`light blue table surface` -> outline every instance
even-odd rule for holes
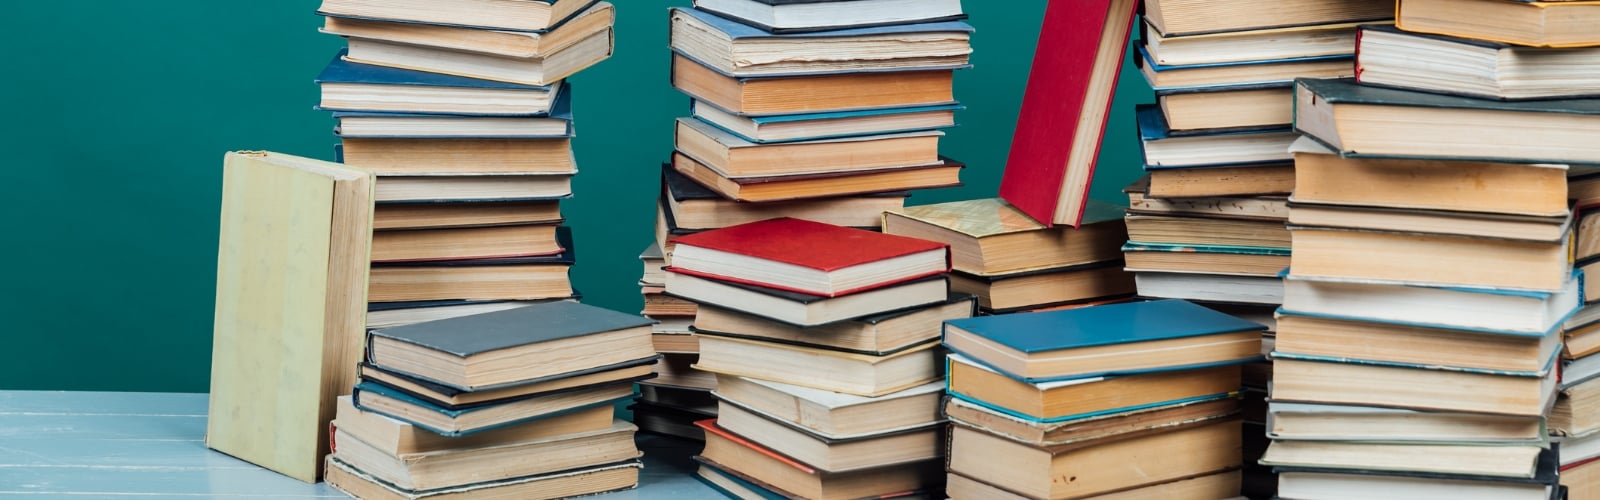
[[[202,441],[205,428],[207,400],[204,394],[0,391],[0,498],[71,498],[349,498],[324,484],[310,485],[206,449]],[[689,457],[699,451],[700,443],[640,433],[639,446],[646,456],[639,489],[588,498],[601,500],[721,498],[719,494],[691,478],[695,467]]]

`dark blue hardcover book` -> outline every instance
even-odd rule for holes
[[[335,134],[341,137],[364,138],[423,138],[446,139],[539,139],[570,138],[575,136],[575,131],[572,113],[572,85],[563,85],[557,94],[550,110],[543,113],[513,117],[509,116],[459,115],[365,111],[333,111],[332,116],[337,120]],[[411,118],[440,123],[440,127],[448,128],[448,124],[453,122],[470,123],[480,120],[502,121],[507,120],[554,122],[563,122],[564,130],[557,134],[520,135],[516,134],[497,135],[440,133],[396,135],[370,134],[352,135],[345,133],[345,120],[350,118],[387,119],[406,119]]]
[[[370,337],[387,339],[419,346],[442,353],[460,357],[472,356],[487,352],[602,333],[650,326],[654,322],[644,317],[568,301],[558,301],[515,309],[376,330],[370,333]]]
[[[407,417],[401,412],[393,412],[364,405],[362,401],[363,394],[370,394],[394,400],[418,410],[429,411],[454,419],[470,413],[497,409],[498,405],[493,405],[456,410],[440,407],[426,400],[417,398],[405,392],[371,381],[362,381],[356,385],[352,393],[353,404],[362,410],[375,413],[406,422],[418,427],[444,436],[455,437],[566,414],[597,407],[613,405],[620,401],[631,399],[632,395],[600,402],[504,422],[484,427],[462,430],[440,429]],[[632,384],[632,382],[624,382],[617,384],[607,384],[599,387],[613,385]]]
[[[563,85],[559,82],[548,85],[538,86],[478,79],[356,63],[345,60],[348,49],[341,49],[315,80],[317,84],[333,83],[466,88],[516,90],[524,90],[540,92],[552,92]]]
[[[1292,133],[1291,127],[1258,127],[1185,131],[1177,131],[1171,130],[1159,106],[1151,104],[1136,105],[1136,118],[1140,139],[1141,157],[1146,158],[1143,167],[1145,171],[1197,168],[1267,166],[1283,165],[1292,161],[1285,146],[1284,159],[1239,162],[1183,164],[1178,166],[1160,165],[1152,164],[1148,159],[1149,147],[1153,143],[1172,138],[1188,138],[1212,136],[1232,136],[1273,134],[1282,135]]]

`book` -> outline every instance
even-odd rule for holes
[[[691,230],[714,229],[785,216],[848,227],[875,228],[882,225],[881,215],[884,211],[902,208],[908,192],[896,192],[767,203],[740,203],[724,197],[717,191],[701,184],[679,172],[670,164],[663,164],[662,173],[665,205],[678,227]],[[675,158],[675,161],[694,162],[687,158]]]
[[[1582,436],[1591,434],[1600,429],[1600,419],[1596,419],[1596,409],[1600,402],[1600,384],[1592,377],[1581,382],[1571,383],[1566,382],[1573,378],[1573,366],[1585,362],[1581,359],[1579,362],[1569,363],[1564,368],[1562,388],[1549,415],[1549,426],[1551,435],[1568,436]],[[1588,360],[1592,364],[1595,360]]]
[[[1421,411],[1405,409],[1270,401],[1267,413],[1267,437],[1277,440],[1302,441],[1354,441],[1391,443],[1471,445],[1543,444],[1546,439],[1544,421],[1541,417],[1499,415],[1474,413]]]
[[[1140,105],[1136,107],[1145,170],[1153,171],[1163,169],[1282,164],[1291,161],[1288,148],[1298,136],[1288,128],[1182,132],[1172,130],[1168,125],[1159,107],[1152,105]]]
[[[1600,322],[1591,319],[1587,321],[1575,321],[1581,316],[1587,316],[1595,311],[1592,305],[1587,305],[1567,321],[1562,332],[1564,338],[1563,355],[1564,359],[1578,359],[1600,351]]]
[[[761,116],[944,105],[956,104],[953,92],[953,69],[837,74],[833,75],[738,77],[723,73],[676,53],[672,63],[672,82],[674,87],[695,99],[739,116]]]
[[[632,489],[637,486],[641,462],[630,461],[584,469],[566,471],[429,491],[406,490],[387,483],[335,457],[329,457],[328,462],[328,485],[355,498],[391,500],[415,500],[458,497],[463,494],[502,495],[507,497],[531,500],[551,500],[578,495],[587,495]]]
[[[1185,402],[1206,400],[1239,392],[1240,368],[1236,364],[1198,370],[1155,373],[1117,377],[1093,377],[1045,383],[1028,383],[1016,380],[958,354],[947,356],[947,376],[948,392],[954,397],[1032,422],[1057,423],[1164,406]]]
[[[353,17],[326,14],[321,32],[356,39],[365,39],[438,48],[470,53],[488,54],[521,58],[541,57],[572,45],[596,33],[610,28],[615,20],[614,7],[608,2],[588,0],[575,0],[568,8],[577,7],[582,10],[568,16],[546,29],[529,31],[482,28],[447,24],[422,24],[406,20]],[[416,15],[415,11],[401,15]]]
[[[364,111],[335,111],[331,114],[336,120],[335,134],[343,138],[412,139],[560,139],[574,136],[571,111],[572,85],[565,84],[549,111],[543,116],[473,116]]]
[[[1415,286],[1400,282],[1375,280],[1349,280],[1306,277],[1292,270],[1284,279],[1285,293],[1282,311],[1287,314],[1398,325],[1465,330],[1535,337],[1541,337],[1560,329],[1564,323],[1581,305],[1578,279],[1571,279],[1557,292],[1527,292],[1479,288]]]
[[[1349,55],[1319,56],[1294,59],[1249,61],[1171,66],[1154,63],[1146,47],[1138,46],[1134,62],[1149,85],[1157,91],[1184,89],[1225,88],[1250,85],[1255,86],[1290,83],[1298,78],[1341,78],[1354,76],[1353,58]]]
[[[706,445],[697,461],[750,482],[763,485],[770,490],[787,493],[786,497],[838,500],[896,496],[914,493],[935,482],[943,474],[938,460],[857,471],[839,472],[822,471],[795,461],[759,444],[733,434],[718,426],[715,421],[707,420],[695,424],[705,430]]]
[[[817,436],[743,407],[729,400],[722,400],[718,406],[717,423],[719,427],[735,435],[761,444],[772,451],[821,471],[842,472],[878,468],[885,466],[929,461],[943,456],[942,427],[937,424],[914,429],[853,438],[840,438]]]
[[[1228,191],[1227,186],[1234,184],[1249,184],[1252,176],[1243,178],[1232,175],[1195,178],[1187,176],[1181,177],[1182,183],[1166,183],[1159,196],[1152,196],[1150,190],[1152,176],[1148,174],[1123,189],[1128,196],[1129,210],[1144,213],[1175,215],[1195,215],[1286,220],[1288,216],[1287,197],[1280,195],[1259,195],[1251,196],[1229,195],[1187,196],[1190,181],[1201,181],[1196,191],[1208,193]],[[1209,169],[1174,170],[1161,171],[1162,175],[1177,173],[1204,174],[1229,170],[1242,174],[1251,172],[1241,169],[1213,168]],[[1283,170],[1288,179],[1287,184],[1296,182],[1295,171],[1292,167]],[[1251,188],[1250,191],[1267,191],[1280,189],[1273,187],[1263,188]],[[1274,179],[1260,184],[1277,184],[1282,182]],[[1175,194],[1180,197],[1166,197]],[[1254,169],[1263,167],[1248,167]]]
[[[928,131],[764,145],[747,141],[695,118],[678,118],[676,144],[677,150],[731,178],[843,172],[884,168],[935,164],[939,162],[938,145],[942,132]]]
[[[345,59],[353,62],[510,83],[539,86],[552,84],[608,59],[614,49],[614,36],[610,27],[585,36],[582,40],[544,55],[531,57],[507,57],[498,55],[462,52],[450,49],[363,38],[347,38],[348,52]]]
[[[1582,132],[1600,122],[1600,100],[1582,99],[1506,102],[1358,85],[1351,79],[1299,79],[1296,84],[1296,131],[1311,137],[1345,157],[1376,157],[1528,163],[1600,164],[1600,144],[1587,143]],[[1509,142],[1501,139],[1504,130],[1539,130]]]
[[[327,450],[327,423],[334,417],[336,397],[355,382],[355,365],[361,357],[371,233],[374,179],[370,172],[326,162],[269,152],[233,152],[224,156],[217,278],[205,446],[305,482],[316,482]]]
[[[664,285],[641,290],[644,301],[644,309],[641,314],[660,321],[666,317],[685,317],[692,318],[697,312],[698,307],[695,303],[676,297],[665,294]]]
[[[400,326],[424,322],[485,313],[528,306],[543,301],[493,300],[445,300],[435,301],[369,303],[366,325],[367,330]]]
[[[947,298],[948,284],[944,278],[928,278],[897,285],[831,298],[823,296],[789,292],[758,286],[698,277],[680,273],[672,273],[668,276],[667,293],[703,304],[710,304],[798,327],[814,327],[937,303]]]
[[[374,331],[369,334],[368,357],[372,364],[466,391],[509,385],[532,379],[651,357],[654,352],[649,342],[648,319],[572,302],[558,301],[505,311]]]
[[[1341,229],[1460,236],[1535,242],[1563,242],[1573,235],[1573,215],[1569,213],[1552,217],[1519,215],[1390,208],[1384,207],[1361,207],[1290,202],[1291,213],[1288,222],[1289,226],[1334,228]]]
[[[1275,213],[1268,217],[1282,221],[1287,215],[1285,196],[1293,191],[1296,183],[1296,170],[1293,165],[1275,163],[1262,165],[1226,166],[1212,166],[1200,168],[1178,168],[1148,169],[1144,200],[1158,199],[1169,205],[1187,203],[1191,206],[1202,206],[1212,199],[1246,196],[1265,199],[1276,208],[1281,208],[1281,216]],[[1178,212],[1192,212],[1202,215],[1229,215],[1230,210],[1216,207],[1209,210],[1182,210]],[[1262,205],[1263,201],[1249,201],[1249,205]],[[1230,214],[1248,216],[1262,214]]]
[[[641,286],[664,286],[667,274],[664,269],[666,262],[665,254],[659,244],[652,242],[639,256],[643,269],[640,281]]]
[[[592,466],[639,458],[640,454],[632,440],[637,427],[630,423],[618,420],[608,428],[597,431],[560,435],[517,442],[501,442],[478,447],[467,447],[393,455],[373,447],[344,432],[335,432],[335,453],[338,459],[390,485],[407,490],[432,490],[515,478]]]
[[[1199,272],[1167,272],[1128,268],[1133,272],[1138,292],[1141,297],[1262,305],[1282,304],[1284,296],[1282,280],[1275,276],[1218,274]]]
[[[975,296],[951,292],[945,301],[861,317],[850,320],[809,327],[802,327],[711,305],[704,305],[698,309],[693,330],[706,334],[790,344],[877,356],[884,356],[920,345],[939,337],[943,320],[972,317],[975,312]]]
[[[909,389],[936,380],[943,375],[937,342],[931,342],[886,356],[876,356],[710,335],[701,335],[701,352],[694,368],[705,372],[779,382],[858,396],[877,397]]]
[[[1240,491],[1241,471],[1234,470],[1190,478],[1183,479],[1111,493],[1093,497],[1102,500],[1134,500],[1148,498],[1231,498]],[[1027,500],[1031,497],[1019,495],[993,485],[952,472],[947,474],[946,490],[950,498],[982,498],[996,500]]]
[[[952,292],[976,294],[980,308],[987,311],[1013,311],[1051,305],[1099,300],[1111,297],[1130,296],[1136,291],[1132,275],[1123,271],[1121,260],[1096,263],[997,276],[982,276],[953,271],[949,276]]]
[[[959,425],[951,426],[949,471],[991,484],[1004,484],[1006,490],[1032,498],[1078,498],[1236,469],[1241,465],[1239,443],[1241,428],[1237,419],[1225,419],[1122,440],[1109,440],[1071,447],[1038,448]],[[1073,481],[1051,480],[1062,476],[1078,478]]]
[[[424,24],[452,25],[488,29],[520,31],[536,31],[549,29],[590,6],[594,2],[582,0],[537,0],[492,2],[488,3],[461,1],[438,2],[413,0],[375,4],[358,0],[324,0],[318,10],[318,15],[398,20]]]
[[[378,303],[452,300],[531,300],[572,298],[576,296],[568,277],[568,271],[575,261],[576,255],[569,228],[558,228],[557,238],[564,251],[560,254],[549,256],[372,264],[370,273],[368,299]]]
[[[1234,417],[1240,413],[1240,400],[1236,394],[1225,394],[1206,399],[1196,399],[1114,413],[1094,413],[1056,422],[1041,422],[997,409],[985,404],[961,398],[947,398],[944,408],[947,417],[965,426],[1014,441],[1040,447],[1065,446],[1161,432],[1201,422]]]
[[[1266,219],[1205,217],[1183,215],[1160,215],[1140,213],[1130,213],[1124,218],[1130,241],[1144,243],[1159,243],[1204,246],[1227,246],[1289,249],[1291,245],[1291,233],[1281,221]]]
[[[381,139],[345,138],[336,150],[341,162],[348,165],[369,169],[382,176],[444,176],[510,174],[525,174],[571,175],[577,172],[570,139]]]
[[[532,201],[490,202],[460,202],[425,204],[409,204],[387,203],[374,208],[374,230],[448,228],[530,224],[558,224],[564,221],[557,199]]]
[[[1292,85],[1287,82],[1237,86],[1163,89],[1157,92],[1157,104],[1165,121],[1172,130],[1184,131],[1218,129],[1280,128],[1289,126],[1293,120],[1292,99]]]
[[[1295,166],[1295,187],[1293,200],[1297,202],[1335,205],[1402,208],[1555,217],[1563,216],[1571,210],[1567,198],[1569,168],[1564,165],[1416,159],[1343,157],[1312,139],[1300,138],[1291,145]],[[1494,179],[1480,184],[1471,179]]]
[[[973,28],[960,20],[813,32],[776,34],[699,8],[688,9],[670,8],[671,27],[669,44],[673,51],[712,67],[726,74],[742,76],[817,74],[945,68],[957,69],[967,67],[972,50],[969,41]],[[789,57],[796,43],[803,43],[815,55],[802,59]]]
[[[1422,0],[1397,1],[1395,14],[1397,27],[1408,31],[1439,34],[1504,42],[1537,47],[1589,47],[1600,46],[1600,37],[1591,28],[1600,18],[1600,9],[1593,2],[1577,1],[1529,1],[1477,0],[1445,3]]]
[[[1310,467],[1327,469],[1393,471],[1497,477],[1530,478],[1535,476],[1541,450],[1540,446],[1470,446],[1375,444],[1339,442],[1274,441],[1261,461],[1265,465],[1287,467]]]
[[[712,489],[731,498],[743,500],[778,500],[789,498],[777,492],[748,480],[739,477],[716,466],[702,461],[695,473],[695,478]]]
[[[521,225],[434,229],[392,230],[374,232],[372,244],[372,261],[377,262],[394,262],[488,258],[524,257],[560,254],[563,250],[557,240],[556,225]]]
[[[913,7],[887,0],[695,0],[695,9],[708,11],[758,28],[764,31],[777,33],[823,31],[868,26],[889,26],[966,18],[958,0],[936,0],[918,3]]]
[[[1290,467],[1279,467],[1280,494],[1297,498],[1318,498],[1324,496],[1350,495],[1354,496],[1391,495],[1407,498],[1434,498],[1495,500],[1504,499],[1541,500],[1566,498],[1552,473],[1545,473],[1543,467],[1535,478],[1514,478],[1467,476],[1407,472]],[[1554,470],[1553,463],[1549,469]]]
[[[1359,39],[1357,81],[1363,84],[1503,100],[1566,98],[1600,96],[1600,77],[1574,72],[1572,68],[1600,65],[1600,46],[1556,51],[1482,40],[1402,31],[1391,26],[1376,26],[1362,28]],[[1476,61],[1472,64],[1430,67],[1425,76],[1416,68],[1438,57]]]
[[[1311,57],[1349,55],[1354,54],[1357,27],[1367,23],[1358,22],[1326,23],[1319,22],[1298,26],[1224,31],[1201,34],[1166,36],[1146,18],[1142,39],[1152,61],[1169,66],[1306,58]]]
[[[673,156],[672,165],[675,171],[709,188],[721,197],[738,202],[763,203],[831,198],[869,194],[878,195],[904,192],[908,190],[960,186],[960,171],[966,167],[963,163],[945,157],[932,164],[867,169],[815,174],[786,174],[762,176],[731,177],[678,151]],[[860,212],[859,215],[876,215],[882,212]]]
[[[712,393],[721,401],[734,403],[751,412],[825,439],[846,439],[868,437],[927,427],[944,421],[940,408],[945,383],[936,381],[878,397],[864,397],[776,382],[733,376],[718,376],[718,388]]]
[[[676,238],[671,272],[738,282],[782,290],[828,297],[837,297],[946,273],[950,266],[947,245],[913,238],[879,233],[793,218],[780,218],[738,225]]]
[[[955,112],[966,108],[958,105],[924,106],[837,112],[814,113],[768,116],[742,116],[699,101],[692,101],[691,108],[694,117],[747,141],[761,144],[784,143],[857,136],[908,132],[948,128],[956,125]]]
[[[1294,252],[1291,258],[1291,268],[1295,276],[1364,280],[1391,280],[1405,283],[1552,292],[1562,290],[1571,279],[1572,269],[1565,238],[1552,242],[1494,239],[1478,237],[1301,226],[1291,226]],[[1372,260],[1371,255],[1384,255],[1382,260]]]
[[[641,432],[649,432],[694,441],[704,441],[704,431],[698,427],[694,426],[692,422],[715,417],[714,413],[709,415],[668,406],[652,404],[643,399],[628,407],[632,414],[632,420],[639,428]]]
[[[1046,8],[1039,40],[998,196],[1047,227],[1057,224],[1078,227],[1084,215],[1100,146],[1138,3],[1130,0],[1109,0],[1086,5],[1056,5]]]
[[[1387,20],[1394,16],[1394,6],[1382,1],[1366,0],[1343,0],[1331,2],[1297,0],[1291,3],[1277,2],[1258,2],[1229,5],[1200,4],[1170,0],[1156,0],[1145,6],[1144,14],[1147,21],[1159,33],[1170,36],[1188,35],[1270,28]]]
[[[608,406],[633,396],[632,379],[561,390],[543,394],[533,394],[454,408],[444,406],[371,381],[364,381],[356,385],[352,397],[355,405],[362,410],[390,417],[447,437],[457,437],[573,412],[583,411],[600,406]]]
[[[1116,247],[1127,239],[1123,223],[1123,208],[1111,204],[1095,201],[1086,202],[1084,215],[1075,229],[1053,228],[1034,220],[1017,208],[997,197],[908,207],[883,214],[884,233],[950,244],[953,269],[979,276],[993,276],[1109,261],[1120,258]]]
[[[316,79],[321,91],[319,109],[338,111],[457,114],[488,116],[540,116],[550,112],[563,86],[560,82],[547,86],[528,86],[378,66],[353,63],[344,59],[346,52],[342,49]]]
[[[1157,300],[1032,314],[989,316],[945,322],[944,343],[951,350],[1023,382],[1036,383],[1094,376],[1181,370],[1244,362],[1259,358],[1261,325],[1245,321],[1181,300]]]
[[[495,389],[466,391],[366,363],[361,364],[360,373],[362,380],[375,382],[395,391],[403,393],[445,409],[459,409],[490,405],[517,398],[623,382],[637,382],[649,379],[660,356],[653,356],[525,381],[517,384]]]
[[[510,175],[469,175],[454,177],[424,176],[401,176],[381,178],[377,184],[375,195],[377,202],[383,204],[406,203],[493,202],[558,200],[572,196],[571,174],[514,174]]]
[[[1420,410],[1486,413],[1519,416],[1541,416],[1553,402],[1557,378],[1553,358],[1542,370],[1529,372],[1510,372],[1437,367],[1350,359],[1340,360],[1275,352],[1273,356],[1272,398],[1276,401],[1303,402],[1403,408]],[[1383,386],[1385,390],[1372,390],[1376,386]]]
[[[599,406],[529,422],[501,427],[463,436],[452,437],[441,435],[406,422],[375,413],[363,411],[355,406],[350,396],[340,396],[333,427],[341,434],[353,437],[367,447],[389,456],[483,447],[506,443],[529,441],[609,429],[613,424],[612,409],[608,406]]]
[[[687,389],[710,391],[717,387],[717,378],[714,374],[696,369],[692,366],[698,360],[698,353],[693,354],[679,353],[665,353],[660,363],[654,365],[657,377],[651,380],[651,384]]]
[[[1275,277],[1289,265],[1290,249],[1270,247],[1216,246],[1130,242],[1123,246],[1126,268],[1141,272],[1183,273]]]
[[[1284,352],[1343,359],[1358,359],[1427,365],[1507,371],[1537,371],[1561,350],[1562,336],[1554,332],[1526,335],[1513,335],[1372,321],[1340,319],[1290,312],[1287,307],[1278,314],[1275,349]],[[1361,310],[1351,309],[1347,313],[1360,315]],[[1464,306],[1471,307],[1471,302],[1462,302]]]

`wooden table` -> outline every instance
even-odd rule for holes
[[[57,498],[81,500],[92,498],[348,498],[325,484],[309,485],[205,448],[203,444],[207,401],[204,394],[0,391],[0,497],[33,499]],[[717,498],[721,496],[692,478],[694,464],[687,458],[698,451],[700,443],[640,433],[639,446],[646,454],[640,489],[593,497],[597,500]]]

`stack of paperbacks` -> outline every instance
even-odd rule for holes
[[[1159,300],[1054,311],[977,317],[946,322],[943,340],[949,350],[947,415],[953,423],[949,446],[948,497],[960,499],[1029,498],[1039,499],[1100,498],[1226,498],[1238,495],[1241,485],[1240,367],[1260,357],[1260,325],[1180,300]]]
[[[1390,25],[1395,11],[1389,0],[1337,0],[1325,2],[1267,2],[1233,5],[1151,1],[1136,27],[1143,35],[1132,56],[1141,74],[1154,90],[1156,104],[1137,106],[1136,119],[1146,175],[1127,188],[1129,240],[1125,249],[1128,270],[1135,273],[1140,296],[1189,299],[1272,326],[1272,313],[1283,301],[1282,271],[1288,267],[1290,255],[1287,196],[1295,188],[1295,172],[1288,148],[1297,136],[1291,129],[1293,81],[1299,77],[1351,77],[1357,25]],[[1264,363],[1247,369],[1247,462],[1254,462],[1265,449],[1263,421],[1270,364]],[[1274,481],[1268,467],[1252,468],[1246,492],[1270,497]]]
[[[1558,482],[1569,485],[1573,498],[1592,498],[1597,492],[1595,414],[1594,309],[1583,309],[1584,275],[1574,270],[1573,252],[1592,263],[1595,246],[1575,223],[1573,199],[1593,199],[1593,165],[1600,163],[1600,75],[1600,8],[1581,2],[1526,3],[1496,0],[1407,0],[1400,2],[1395,26],[1363,26],[1358,33],[1357,80],[1299,80],[1294,91],[1297,183],[1289,216],[1294,251],[1278,328],[1269,429],[1274,440],[1263,462],[1279,468],[1283,497],[1359,496],[1376,488],[1407,498],[1558,498]]]
[[[666,292],[696,302],[701,308],[693,326],[701,348],[696,368],[717,375],[718,419],[700,422],[706,441],[698,477],[723,490],[812,498],[860,498],[914,491],[936,497],[942,482],[943,422],[938,409],[942,376],[939,326],[945,319],[971,317],[973,298],[947,293],[948,252],[943,244],[785,217],[679,237],[667,279]]]
[[[634,397],[633,383],[651,377],[650,365],[657,360],[649,339],[648,319],[565,301],[372,331],[354,395],[340,399],[331,442],[333,454],[328,458],[326,477],[329,484],[358,498],[562,498],[636,487],[640,465],[633,424],[613,417],[614,404]]]
[[[969,67],[971,25],[964,24],[960,0],[919,1],[913,6],[890,0],[841,0],[806,2],[766,0],[712,0],[669,10],[673,86],[691,97],[692,116],[677,120],[673,157],[663,165],[654,245],[640,255],[645,267],[641,285],[647,316],[657,320],[658,347],[665,356],[662,378],[647,386],[639,409],[646,428],[695,438],[700,432],[687,424],[715,413],[714,405],[706,406],[716,378],[690,370],[699,347],[688,331],[698,312],[693,303],[665,293],[662,268],[672,263],[675,237],[767,219],[789,217],[878,231],[884,211],[902,207],[909,190],[959,185],[960,163],[939,156],[941,129],[955,126],[954,72]]]
[[[379,328],[528,305],[526,301],[575,297],[567,272],[575,257],[571,236],[564,225],[558,201],[571,196],[571,178],[577,171],[572,146],[574,89],[566,78],[611,56],[614,10],[610,3],[578,0],[535,0],[486,4],[462,0],[382,2],[324,0],[318,12],[325,17],[323,32],[343,37],[349,42],[317,79],[323,93],[319,108],[331,111],[337,120],[338,154],[343,163],[372,170],[378,175],[372,254],[369,327]]]

